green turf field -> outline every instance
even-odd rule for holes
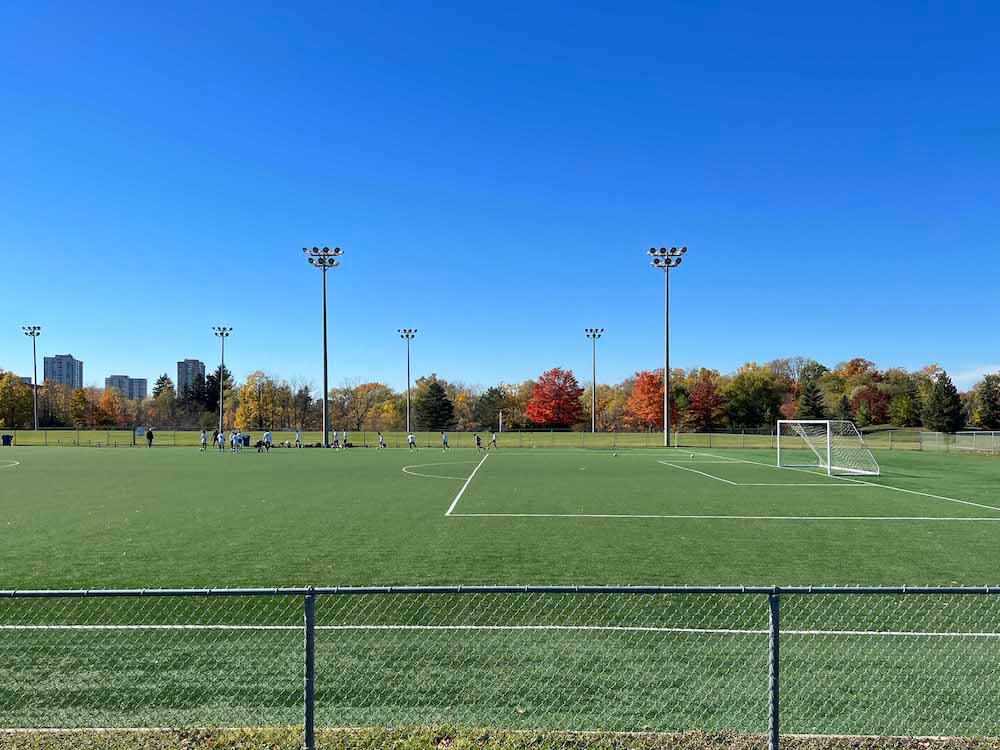
[[[184,448],[122,449],[17,447],[0,452],[0,588],[205,587],[384,584],[994,584],[1000,559],[1000,459],[982,456],[881,451],[882,477],[850,480],[776,467],[770,449],[603,450],[505,448],[485,455],[474,450],[249,450],[238,455]],[[759,595],[367,595],[319,596],[316,615],[317,719],[319,726],[403,726],[418,724],[565,730],[725,730],[761,734],[766,729],[768,597]],[[296,723],[302,712],[302,596],[199,598],[0,599],[0,726],[254,726]],[[842,597],[789,595],[782,606],[785,731],[837,734],[997,734],[1000,596]]]
[[[649,450],[500,449],[487,458],[473,450],[274,450],[269,454],[200,452],[196,449],[64,449],[18,447],[0,452],[0,587],[269,586],[323,584],[531,583],[596,584],[994,584],[1000,569],[1000,461],[996,457],[879,451],[883,476],[858,482],[774,467],[774,451],[721,449]]]

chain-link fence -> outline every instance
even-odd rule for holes
[[[305,747],[313,747],[315,727],[446,725],[473,728],[678,732],[692,730],[741,732],[775,749],[781,732],[836,735],[969,736],[1000,735],[1000,589],[446,587],[235,590],[0,592],[0,728],[302,727]]]

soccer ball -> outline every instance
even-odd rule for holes
[[[613,456],[616,457],[618,457],[616,456],[618,455],[616,451],[614,454],[613,452]]]

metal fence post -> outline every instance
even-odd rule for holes
[[[768,595],[769,607],[769,709],[768,732],[768,750],[779,750],[780,730],[780,692],[779,688],[780,668],[780,599],[776,591]]]
[[[304,704],[304,750],[314,750],[315,746],[315,652],[315,593],[309,593],[304,596]]]

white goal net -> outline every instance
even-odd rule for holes
[[[779,420],[777,432],[777,466],[782,467],[820,468],[830,475],[856,475],[879,476],[880,467],[853,422],[842,420]]]

